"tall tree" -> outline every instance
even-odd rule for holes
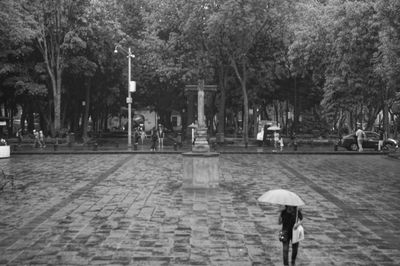
[[[39,1],[25,1],[25,8],[30,11],[31,17],[35,22],[34,28],[36,37],[37,45],[43,57],[50,80],[50,103],[52,107],[52,135],[59,131],[61,127],[62,76],[64,68],[65,56],[64,49],[65,41],[80,41],[79,35],[74,31],[79,23],[81,17],[89,3],[88,0],[73,1],[69,0],[61,0],[49,1],[51,0]]]
[[[377,0],[375,6],[377,12],[376,17],[377,24],[379,22],[379,46],[377,51],[374,56],[374,64],[375,72],[377,73],[384,83],[382,87],[383,92],[381,95],[383,110],[383,125],[386,133],[389,132],[388,114],[391,106],[395,98],[395,93],[400,91],[400,10],[400,2],[395,0],[387,0],[389,1]]]
[[[248,84],[249,78],[253,73],[252,63],[250,59],[252,54],[255,53],[256,48],[262,48],[256,45],[260,38],[276,27],[278,18],[276,12],[280,5],[286,4],[286,0],[282,3],[278,3],[274,1],[260,1],[246,0],[242,1],[236,0],[230,0],[222,2],[219,10],[212,15],[208,24],[208,28],[210,39],[220,43],[220,47],[225,57],[228,58],[230,65],[233,69],[236,77],[239,82],[242,94],[243,106],[243,138],[246,146],[248,142],[249,103]]]

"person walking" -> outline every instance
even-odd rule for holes
[[[362,148],[363,140],[365,137],[365,132],[363,131],[361,126],[359,126],[357,132],[356,130],[356,135],[358,147],[360,149],[357,151],[362,152],[363,150],[363,146]]]
[[[297,210],[297,207],[293,206],[289,206],[285,205],[285,209],[281,211],[279,218],[279,224],[282,224],[282,231],[286,236],[282,242],[283,248],[283,259],[284,265],[289,265],[289,245],[292,240],[292,233],[293,229],[297,229],[298,226],[302,224],[303,216],[300,210]],[[294,266],[298,252],[299,242],[292,244],[291,266]],[[297,216],[297,221],[295,220]]]
[[[380,129],[379,136],[378,147],[378,151],[382,151],[382,149],[384,141],[384,130],[382,129]]]

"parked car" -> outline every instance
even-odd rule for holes
[[[373,149],[378,150],[378,148],[379,134],[375,132],[371,131],[365,131],[366,136],[363,141],[363,149]],[[348,135],[341,138],[338,143],[338,146],[340,146],[352,151],[357,151],[358,149],[357,139],[355,133]],[[398,142],[393,139],[389,138],[385,140],[384,141],[382,149],[385,150],[392,150],[390,149],[397,150],[398,148]]]

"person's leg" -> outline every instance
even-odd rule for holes
[[[294,244],[292,244],[292,252],[291,261],[292,265],[295,265],[295,262],[297,255],[299,244],[299,242],[298,242]]]
[[[283,246],[283,259],[284,265],[289,265],[288,259],[289,247],[289,242],[282,242]]]

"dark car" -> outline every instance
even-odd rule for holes
[[[363,140],[363,149],[373,149],[378,150],[379,134],[375,132],[369,131],[365,131],[366,136]],[[340,146],[352,151],[357,151],[358,149],[357,139],[355,133],[342,137],[342,139],[338,141],[338,146]],[[398,146],[398,142],[393,139],[389,138],[385,140],[384,140],[382,149],[385,150],[390,150],[392,149],[397,150]]]

